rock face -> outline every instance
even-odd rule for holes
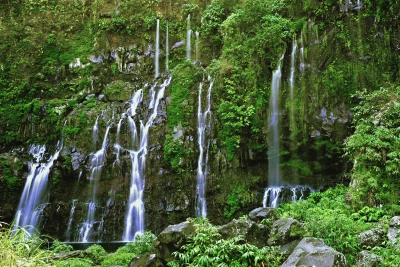
[[[165,264],[170,261],[174,259],[172,253],[176,251],[181,251],[181,247],[186,243],[187,239],[190,235],[194,234],[195,229],[192,223],[186,221],[179,224],[169,226],[158,235],[157,239],[153,242],[154,250],[154,254],[159,258],[161,262]]]
[[[275,210],[274,208],[268,208],[270,207],[263,208],[265,207],[261,207],[253,210],[249,213],[249,217],[252,221],[256,222],[260,222],[264,219],[276,219]]]
[[[361,252],[357,255],[356,264],[357,267],[380,267],[383,262],[382,258],[378,256],[377,255],[365,250]]]
[[[237,220],[235,219],[229,223],[218,228],[218,231],[224,239],[226,239],[240,235],[244,236],[246,241],[260,248],[266,246],[269,234],[269,228],[261,224],[257,224],[249,220]]]
[[[383,229],[379,228],[374,228],[363,232],[359,234],[359,241],[362,247],[373,247],[379,245],[384,241],[385,237],[385,232]]]
[[[133,259],[129,265],[129,267],[162,267],[164,266],[156,254],[145,253],[145,254],[139,256]]]
[[[398,242],[397,240],[399,236],[398,234],[398,230],[400,229],[400,216],[396,216],[392,218],[390,222],[390,227],[389,227],[387,236],[389,241],[393,244],[399,243]]]
[[[286,218],[288,219],[280,219],[274,222],[271,230],[270,237],[268,240],[268,245],[270,246],[283,245],[300,237],[304,231],[300,223],[296,220],[291,218]]]
[[[282,267],[318,266],[319,267],[344,267],[348,266],[345,256],[325,244],[322,239],[319,239],[311,237],[307,237],[302,239],[300,243],[296,246],[292,254],[288,258],[282,265]]]

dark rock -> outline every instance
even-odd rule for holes
[[[329,267],[344,267],[348,266],[345,256],[325,244],[322,239],[318,239],[313,237],[306,237],[301,240],[299,244],[295,247],[294,251],[282,265],[282,267],[308,266]]]
[[[372,253],[369,251],[364,250],[359,253],[356,258],[356,266],[359,267],[377,267],[381,266],[383,262],[382,258],[377,255]]]
[[[172,253],[176,251],[181,251],[181,247],[187,242],[188,237],[195,233],[195,229],[192,223],[187,221],[179,224],[169,226],[159,234],[157,238],[153,243],[157,257],[165,264],[170,261],[174,259]]]
[[[385,232],[383,229],[379,228],[375,228],[363,232],[358,235],[359,241],[362,247],[373,247],[382,244],[382,243],[384,240],[385,236]]]
[[[261,224],[257,224],[249,220],[238,220],[234,219],[234,220],[227,224],[219,227],[217,231],[221,234],[222,238],[226,239],[241,235],[247,240],[247,242],[260,248],[266,246],[269,235],[269,231],[268,227]]]
[[[274,222],[271,230],[270,237],[268,240],[268,245],[272,246],[277,245],[282,245],[294,240],[297,239],[303,235],[304,231],[303,227],[302,226],[297,220],[290,218],[286,219],[280,219]]]
[[[164,265],[157,256],[156,254],[146,253],[144,254],[139,256],[133,259],[129,265],[129,267],[164,267]]]
[[[249,213],[249,217],[252,221],[256,222],[260,222],[264,219],[272,219],[272,220],[276,219],[275,210],[274,208],[268,208],[270,207],[265,208],[261,207],[253,210]]]

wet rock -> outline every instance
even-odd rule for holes
[[[156,254],[146,253],[144,254],[139,256],[133,259],[129,265],[129,267],[164,267],[164,265],[157,256]]]
[[[377,255],[370,252],[371,251],[364,250],[359,253],[356,258],[356,266],[359,267],[378,267],[382,265],[383,261],[383,259]]]
[[[329,267],[344,267],[348,266],[345,256],[341,253],[326,245],[322,239],[318,239],[313,237],[306,237],[301,240],[299,244],[295,247],[294,251],[282,265],[282,267],[308,266]]]
[[[189,236],[195,233],[195,229],[192,223],[187,221],[179,224],[169,226],[160,233],[157,238],[153,243],[155,253],[162,263],[166,264],[168,262],[174,259],[172,253],[176,251],[181,251],[181,247],[187,242]]]
[[[292,218],[288,218],[286,219],[280,219],[274,222],[271,230],[270,237],[268,240],[268,245],[272,246],[277,245],[282,245],[299,238],[303,235],[304,231],[304,230],[301,224],[296,220]]]
[[[362,247],[373,247],[382,244],[382,243],[384,240],[385,235],[385,231],[383,229],[379,228],[374,228],[363,232],[358,235],[359,241]]]
[[[253,210],[249,213],[249,217],[252,221],[256,222],[260,222],[264,219],[269,219],[273,220],[276,219],[275,210],[276,209],[272,208],[267,207],[267,208],[260,207]]]
[[[234,237],[241,235],[245,238],[247,242],[260,248],[266,245],[269,235],[269,228],[264,225],[255,223],[250,220],[237,220],[235,219],[229,223],[218,228],[218,232],[221,234],[222,238],[226,239]]]

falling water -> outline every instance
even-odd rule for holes
[[[169,58],[169,37],[168,26],[168,22],[167,20],[166,29],[166,70],[170,69],[169,68],[168,64]]]
[[[295,62],[295,56],[297,48],[297,41],[293,39],[293,43],[291,57],[291,65],[290,80],[289,78],[290,84],[290,98],[292,106],[291,111],[292,113],[293,111],[294,93],[294,88]]]
[[[269,133],[268,154],[269,157],[268,162],[268,171],[269,175],[268,177],[269,187],[277,186],[281,183],[280,179],[279,158],[279,97],[280,93],[281,71],[281,65],[284,55],[282,55],[277,69],[273,72],[271,93],[269,109],[270,109]]]
[[[190,15],[189,13],[187,20],[187,39],[186,43],[187,49],[187,60],[190,61],[191,59],[191,37],[190,20]]]
[[[30,235],[37,230],[40,218],[48,200],[49,196],[47,192],[48,177],[54,162],[57,158],[62,148],[62,142],[58,142],[56,151],[50,158],[47,163],[39,163],[43,158],[46,149],[45,146],[37,145],[32,145],[29,152],[35,160],[35,162],[29,162],[29,174],[26,180],[26,182],[15,217],[13,230],[16,230],[20,227],[25,228]]]
[[[303,75],[305,69],[304,56],[304,43],[303,34],[301,31],[301,39],[300,56],[300,70]]]
[[[207,95],[207,104],[206,108],[204,112],[202,112],[202,98],[201,98],[203,83],[200,83],[199,87],[198,100],[198,111],[197,115],[198,119],[198,137],[199,153],[197,173],[197,187],[196,189],[197,197],[196,216],[205,218],[207,217],[206,200],[205,194],[206,184],[206,177],[208,173],[208,154],[210,142],[210,139],[208,135],[211,127],[211,91],[213,86],[213,82],[210,77],[208,77],[209,85]]]
[[[155,77],[156,79],[159,75],[159,46],[160,48],[159,39],[159,34],[160,22],[158,18],[157,20],[156,37],[156,43],[155,60]]]
[[[99,116],[97,116],[95,123],[95,125],[93,127],[93,132],[92,134],[93,142],[94,145],[95,147],[98,139],[98,122]]]
[[[106,129],[101,149],[95,153],[91,154],[90,167],[90,175],[89,179],[92,187],[92,196],[88,204],[88,213],[86,221],[83,224],[80,230],[80,242],[86,242],[91,241],[91,234],[94,222],[95,222],[96,198],[98,182],[101,176],[102,167],[104,166],[106,149],[107,149],[108,134],[110,129],[110,124]]]
[[[198,48],[199,44],[199,33],[197,30],[195,33],[196,38],[195,49],[196,50],[195,53],[196,59],[196,63],[199,59],[199,46]]]
[[[269,207],[276,208],[279,203],[279,197],[282,190],[282,188],[280,187],[269,187],[267,188],[266,188],[263,199],[263,207]]]
[[[69,217],[68,224],[66,232],[66,241],[68,242],[70,239],[70,232],[72,224],[74,212],[75,212],[76,205],[77,199],[73,199],[72,202],[72,206]]]
[[[296,185],[298,186],[278,186],[266,188],[263,199],[263,207],[269,207],[276,208],[280,203],[285,202],[292,202],[296,201],[301,200],[308,196],[316,190],[308,186]]]
[[[148,134],[149,128],[152,126],[153,122],[157,115],[158,106],[164,95],[165,88],[169,85],[172,77],[168,77],[164,82],[164,83],[159,86],[160,88],[157,94],[150,92],[155,92],[156,83],[151,89],[149,93],[150,93],[151,100],[149,106],[149,110],[153,110],[152,111],[146,123],[141,120],[140,123],[140,134],[134,133],[137,137],[138,145],[131,149],[124,149],[129,152],[131,159],[131,184],[130,188],[129,199],[125,221],[125,224],[123,236],[123,241],[133,241],[136,235],[144,232],[144,210],[143,195],[145,179],[143,174],[147,152]]]

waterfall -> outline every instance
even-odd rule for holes
[[[93,131],[92,136],[93,140],[93,144],[95,147],[98,139],[98,122],[99,116],[97,116],[95,123],[95,125],[93,127]]]
[[[196,216],[205,218],[207,217],[206,200],[205,194],[206,186],[206,177],[208,173],[208,156],[210,141],[209,134],[211,126],[211,91],[213,86],[213,82],[209,76],[208,79],[209,85],[207,93],[207,104],[206,108],[204,112],[202,112],[202,97],[201,99],[203,83],[200,83],[199,87],[198,98],[198,111],[197,115],[198,119],[198,137],[199,153],[197,173],[197,185],[196,189],[197,197]]]
[[[300,70],[303,75],[305,69],[304,56],[304,43],[303,32],[301,32],[301,40],[300,57]]]
[[[159,46],[160,48],[159,39],[159,35],[160,21],[161,20],[157,19],[156,37],[156,43],[155,60],[155,77],[156,79],[159,75]]]
[[[167,20],[166,27],[166,71],[168,71],[169,67],[168,65],[169,61],[168,63],[169,59],[169,39],[168,26],[168,22]]]
[[[72,206],[69,217],[68,224],[66,232],[66,241],[67,243],[70,239],[70,232],[72,224],[74,212],[75,212],[76,205],[77,199],[73,199],[72,202]]]
[[[280,93],[281,73],[281,65],[284,55],[281,56],[279,64],[277,68],[273,73],[272,82],[271,95],[269,105],[270,114],[269,123],[269,132],[268,155],[268,172],[269,176],[268,177],[269,187],[276,186],[280,185],[281,181],[280,180],[279,155],[279,97]]]
[[[294,38],[293,43],[291,57],[291,63],[290,80],[289,78],[290,84],[290,93],[291,109],[292,114],[293,112],[294,92],[294,84],[295,66],[295,56],[297,48],[297,42]]]
[[[312,187],[306,186],[296,185],[298,186],[278,186],[266,188],[265,190],[262,205],[263,203],[263,207],[269,207],[276,208],[280,203],[287,202],[292,202],[296,201],[301,200],[308,196],[315,191]]]
[[[41,145],[31,145],[29,152],[34,158],[35,162],[29,162],[29,172],[21,198],[18,207],[15,217],[14,222],[13,230],[16,230],[20,227],[25,228],[28,233],[31,234],[38,230],[39,222],[40,218],[49,198],[47,191],[48,179],[49,174],[54,162],[57,158],[62,148],[62,141],[59,141],[57,145],[55,153],[50,157],[47,163],[41,163],[45,153],[46,147]]]
[[[187,20],[187,39],[186,43],[187,49],[187,60],[190,61],[191,59],[191,37],[190,20],[190,15],[189,13]]]
[[[199,46],[198,48],[199,42],[199,33],[197,30],[195,33],[196,38],[195,49],[196,62],[199,61]]]
[[[145,181],[143,172],[145,167],[145,162],[147,153],[148,133],[149,129],[153,124],[154,120],[156,117],[159,104],[164,95],[165,88],[169,85],[172,77],[168,77],[159,87],[161,87],[155,95],[155,88],[157,84],[154,85],[149,92],[151,99],[149,106],[149,110],[152,110],[146,124],[140,119],[140,134],[136,136],[136,142],[138,145],[132,149],[124,149],[129,152],[131,159],[131,180],[128,204],[125,220],[123,239],[125,241],[133,241],[136,235],[144,233],[144,211],[143,194]]]
[[[95,222],[96,198],[98,183],[99,179],[100,180],[102,168],[104,165],[107,147],[108,135],[110,128],[110,124],[106,129],[106,131],[103,140],[102,146],[100,150],[93,154],[91,154],[90,167],[90,174],[89,178],[92,188],[92,196],[88,204],[88,212],[86,221],[83,224],[80,230],[80,242],[86,242],[93,241],[91,237],[93,225]]]

